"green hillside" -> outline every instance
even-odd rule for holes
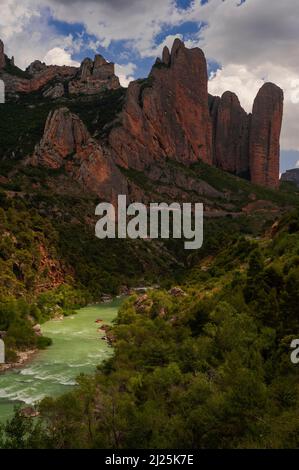
[[[115,353],[112,359],[104,364],[93,377],[79,377],[79,387],[69,394],[56,399],[44,399],[40,406],[41,422],[27,421],[21,426],[23,419],[19,413],[6,427],[2,443],[4,447],[16,446],[11,433],[18,426],[18,447],[74,448],[264,448],[298,448],[299,425],[298,418],[299,407],[298,366],[292,364],[290,344],[298,332],[299,252],[299,212],[295,211],[285,217],[267,234],[259,240],[240,236],[236,242],[224,241],[222,250],[188,270],[182,278],[181,287],[171,291],[157,290],[140,297],[133,296],[122,306],[115,325],[109,334],[114,343]]]

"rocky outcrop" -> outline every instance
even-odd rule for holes
[[[283,91],[278,87],[271,83],[266,83],[260,90],[254,102],[252,116],[250,134],[250,144],[249,153],[250,163],[251,181],[256,184],[273,188],[277,188],[279,184],[279,168],[280,146],[280,136],[282,124],[283,108]]]
[[[213,126],[213,164],[224,170],[240,176],[249,176],[249,126],[250,118],[240,104],[238,97],[233,93],[228,91],[223,94],[221,98],[217,97],[210,97],[210,110]]]
[[[297,169],[292,169],[288,170],[284,173],[281,176],[281,181],[289,182],[294,183],[299,189],[299,168],[295,168]]]
[[[212,123],[213,149],[213,164],[224,170],[249,179],[256,184],[272,188],[277,188],[279,184],[280,137],[283,113],[283,91],[274,84],[266,83],[259,91],[254,103],[252,114],[247,114],[241,106],[238,98],[233,92],[225,92],[221,98],[209,96],[209,106]]]
[[[47,69],[47,65],[44,63],[38,60],[37,60],[33,62],[27,67],[26,72],[33,76],[39,75],[41,73],[46,71]]]
[[[80,68],[76,67],[48,65],[38,60],[31,63],[24,73],[20,68],[16,74],[13,70],[5,70],[6,60],[4,53],[4,48],[3,43],[0,39],[0,65],[1,77],[5,83],[7,93],[14,95],[21,93],[28,93],[40,90],[55,79],[59,83],[59,91],[57,83],[54,92],[48,97],[55,98],[63,96],[62,89],[66,83],[69,89],[69,93],[73,95],[83,94],[90,95],[97,94],[107,89],[116,89],[120,87],[119,79],[115,74],[115,68],[113,63],[108,63],[101,55],[96,55],[95,60],[85,59]],[[6,59],[14,66],[13,60]]]
[[[3,69],[5,66],[6,61],[5,60],[4,49],[4,45],[1,39],[0,41],[0,69]]]
[[[283,108],[283,91],[271,83],[265,84],[259,92],[254,103],[252,115],[245,112],[235,94],[228,91],[218,98],[207,94],[208,79],[206,58],[199,48],[187,49],[182,41],[176,38],[171,51],[165,46],[161,58],[157,59],[147,79],[132,82],[127,91],[124,105],[119,115],[119,107],[109,122],[102,125],[106,132],[94,134],[105,140],[100,144],[91,137],[78,117],[63,109],[51,113],[48,119],[44,136],[35,153],[34,160],[38,163],[59,169],[63,164],[79,180],[98,193],[100,186],[110,188],[115,182],[115,191],[120,192],[118,185],[123,188],[123,179],[118,168],[138,170],[150,174],[168,160],[174,161],[187,166],[199,161],[214,165],[226,171],[252,180],[256,184],[276,188],[279,183],[279,145]],[[6,92],[15,94],[40,90],[43,97],[53,99],[69,99],[70,94],[73,101],[81,95],[94,95],[121,87],[115,74],[114,64],[108,62],[100,55],[96,55],[94,60],[84,59],[80,68],[72,67],[49,66],[39,61],[33,62],[25,72],[19,71],[13,75],[15,68],[4,53],[0,42],[0,62],[2,53],[7,66],[0,71],[0,76],[6,83]],[[186,190],[209,192],[211,188],[199,188],[189,177]],[[183,177],[177,178],[173,186],[183,185]],[[162,177],[153,181],[161,181]]]
[[[127,191],[125,181],[118,169],[114,164],[110,155],[92,138],[84,125],[78,116],[70,112],[68,108],[60,108],[50,113],[46,123],[44,135],[41,141],[36,148],[33,156],[28,162],[34,165],[39,165],[54,169],[62,168],[85,187],[88,191],[92,191],[105,200],[116,201],[117,193],[126,194]]]
[[[65,91],[63,83],[58,83],[53,86],[46,89],[43,94],[43,97],[53,99],[57,99],[63,97],[65,93]]]
[[[115,67],[113,63],[109,63],[100,55],[96,55],[94,61],[88,58],[83,61],[76,78],[69,83],[69,93],[72,95],[76,95],[80,94],[91,95],[107,90],[116,89],[120,87],[119,79],[115,74]]]
[[[174,43],[171,53],[165,47],[161,58],[157,60],[147,80],[138,80],[130,84],[119,127],[112,130],[109,139],[117,163],[127,168],[134,168],[142,171],[154,162],[169,158],[187,165],[201,160],[206,163],[214,165],[226,171],[252,180],[256,184],[276,188],[279,183],[279,142],[281,129],[283,106],[283,92],[273,84],[265,84],[258,94],[254,104],[252,116],[247,114],[241,106],[238,97],[232,92],[226,92],[220,97],[207,96],[207,67],[203,52],[197,48],[188,50],[178,38]]]
[[[4,81],[6,86],[6,91],[11,94],[22,93],[28,93],[40,90],[52,80],[55,79],[63,81],[69,79],[74,76],[77,72],[77,67],[59,66],[48,66],[42,67],[39,71],[34,67],[34,73],[31,77],[33,78],[25,78],[18,76],[12,75],[4,71],[1,77]],[[28,77],[30,77],[29,70],[32,70],[32,65],[26,70]]]
[[[121,125],[111,132],[109,140],[117,162],[124,167],[131,167],[142,170],[151,162],[167,158],[174,159],[187,165],[201,160],[207,163],[212,163],[212,129],[209,114],[207,84],[208,79],[206,62],[203,52],[197,48],[188,50],[178,38],[174,43],[171,53],[165,47],[162,60],[157,60],[147,80],[134,81],[129,85],[126,102],[121,119]]]

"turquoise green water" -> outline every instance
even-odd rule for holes
[[[45,336],[52,338],[54,344],[47,349],[38,353],[27,366],[21,369],[12,370],[0,375],[0,421],[4,421],[11,417],[14,407],[18,403],[33,404],[47,396],[57,396],[70,390],[70,388],[76,385],[76,377],[81,373],[90,373],[94,371],[96,366],[112,354],[112,349],[103,339],[103,332],[98,332],[101,324],[97,324],[95,320],[100,319],[106,324],[110,324],[117,314],[121,301],[117,300],[110,303],[80,309],[77,315],[68,317],[61,321],[50,321],[43,325],[42,329]]]

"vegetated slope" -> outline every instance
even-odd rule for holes
[[[181,287],[170,291],[158,290],[139,297],[133,296],[121,307],[116,324],[108,334],[114,343],[115,354],[93,377],[79,377],[79,388],[57,399],[44,399],[40,406],[41,422],[27,421],[24,431],[19,431],[19,447],[91,448],[298,448],[299,425],[298,418],[299,404],[298,369],[290,360],[290,343],[298,335],[299,249],[299,214],[296,210],[275,224],[267,234],[258,240],[243,236],[223,240],[223,248],[217,255],[201,261],[182,278]],[[8,427],[1,446],[10,447],[16,445],[9,432],[23,419],[18,411]]]
[[[149,167],[143,172],[121,169],[127,180],[131,199],[146,202],[204,202],[206,211],[204,247],[198,252],[185,252],[182,241],[175,240],[163,241],[97,240],[94,235],[95,220],[94,211],[99,199],[74,181],[63,167],[57,170],[35,167],[26,164],[26,157],[31,154],[42,135],[46,119],[50,109],[59,105],[59,100],[54,104],[37,93],[22,96],[18,105],[11,102],[0,108],[0,141],[1,248],[0,259],[1,264],[0,293],[4,319],[0,331],[8,329],[20,308],[13,302],[22,300],[25,304],[17,315],[27,322],[28,327],[37,322],[43,321],[59,309],[66,311],[94,300],[98,300],[103,293],[117,294],[123,286],[157,282],[168,285],[184,271],[184,267],[193,265],[196,260],[216,252],[223,242],[223,238],[233,237],[235,233],[258,235],[282,213],[297,203],[298,197],[294,190],[273,191],[258,187],[213,167],[200,163],[188,167],[169,160]],[[96,97],[80,97],[70,100],[69,107],[78,114],[93,136],[104,138],[111,125],[115,125],[123,98],[123,90],[115,90]],[[24,348],[30,345],[25,339],[22,343],[16,341],[16,349]],[[37,304],[39,312],[33,313]],[[42,294],[42,306],[39,299]],[[6,308],[9,299],[10,307]]]

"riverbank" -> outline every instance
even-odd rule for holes
[[[15,351],[17,357],[17,361],[3,364],[0,364],[0,375],[8,371],[21,368],[29,364],[31,360],[33,360],[34,356],[41,350],[37,348],[33,348],[25,351]],[[55,322],[62,322],[67,316],[62,315],[58,315],[53,317],[50,321]],[[114,301],[112,296],[108,302],[108,300],[104,301],[94,304],[88,305],[83,308],[91,308],[96,305],[100,305],[104,303],[110,303]],[[36,325],[39,327],[37,331],[42,335],[42,325]],[[103,339],[107,338],[108,344],[109,341],[106,335]],[[75,313],[77,314],[77,310]]]
[[[115,300],[112,302],[83,308],[78,310],[77,314],[66,317],[60,321],[51,320],[41,326],[43,335],[52,339],[52,345],[36,354],[32,351],[21,358],[26,362],[14,368],[6,371],[0,375],[0,422],[4,422],[13,415],[15,405],[20,404],[29,410],[46,396],[55,397],[67,392],[73,387],[77,386],[77,377],[81,374],[92,374],[101,363],[113,355],[113,349],[104,338],[105,332],[103,327],[110,326],[117,315],[122,300]]]
[[[28,364],[39,351],[39,349],[35,348],[34,349],[26,350],[27,351],[16,352],[16,353],[18,357],[17,361],[10,363],[0,364],[0,374],[2,374],[8,371],[13,369],[17,369],[24,366]]]

